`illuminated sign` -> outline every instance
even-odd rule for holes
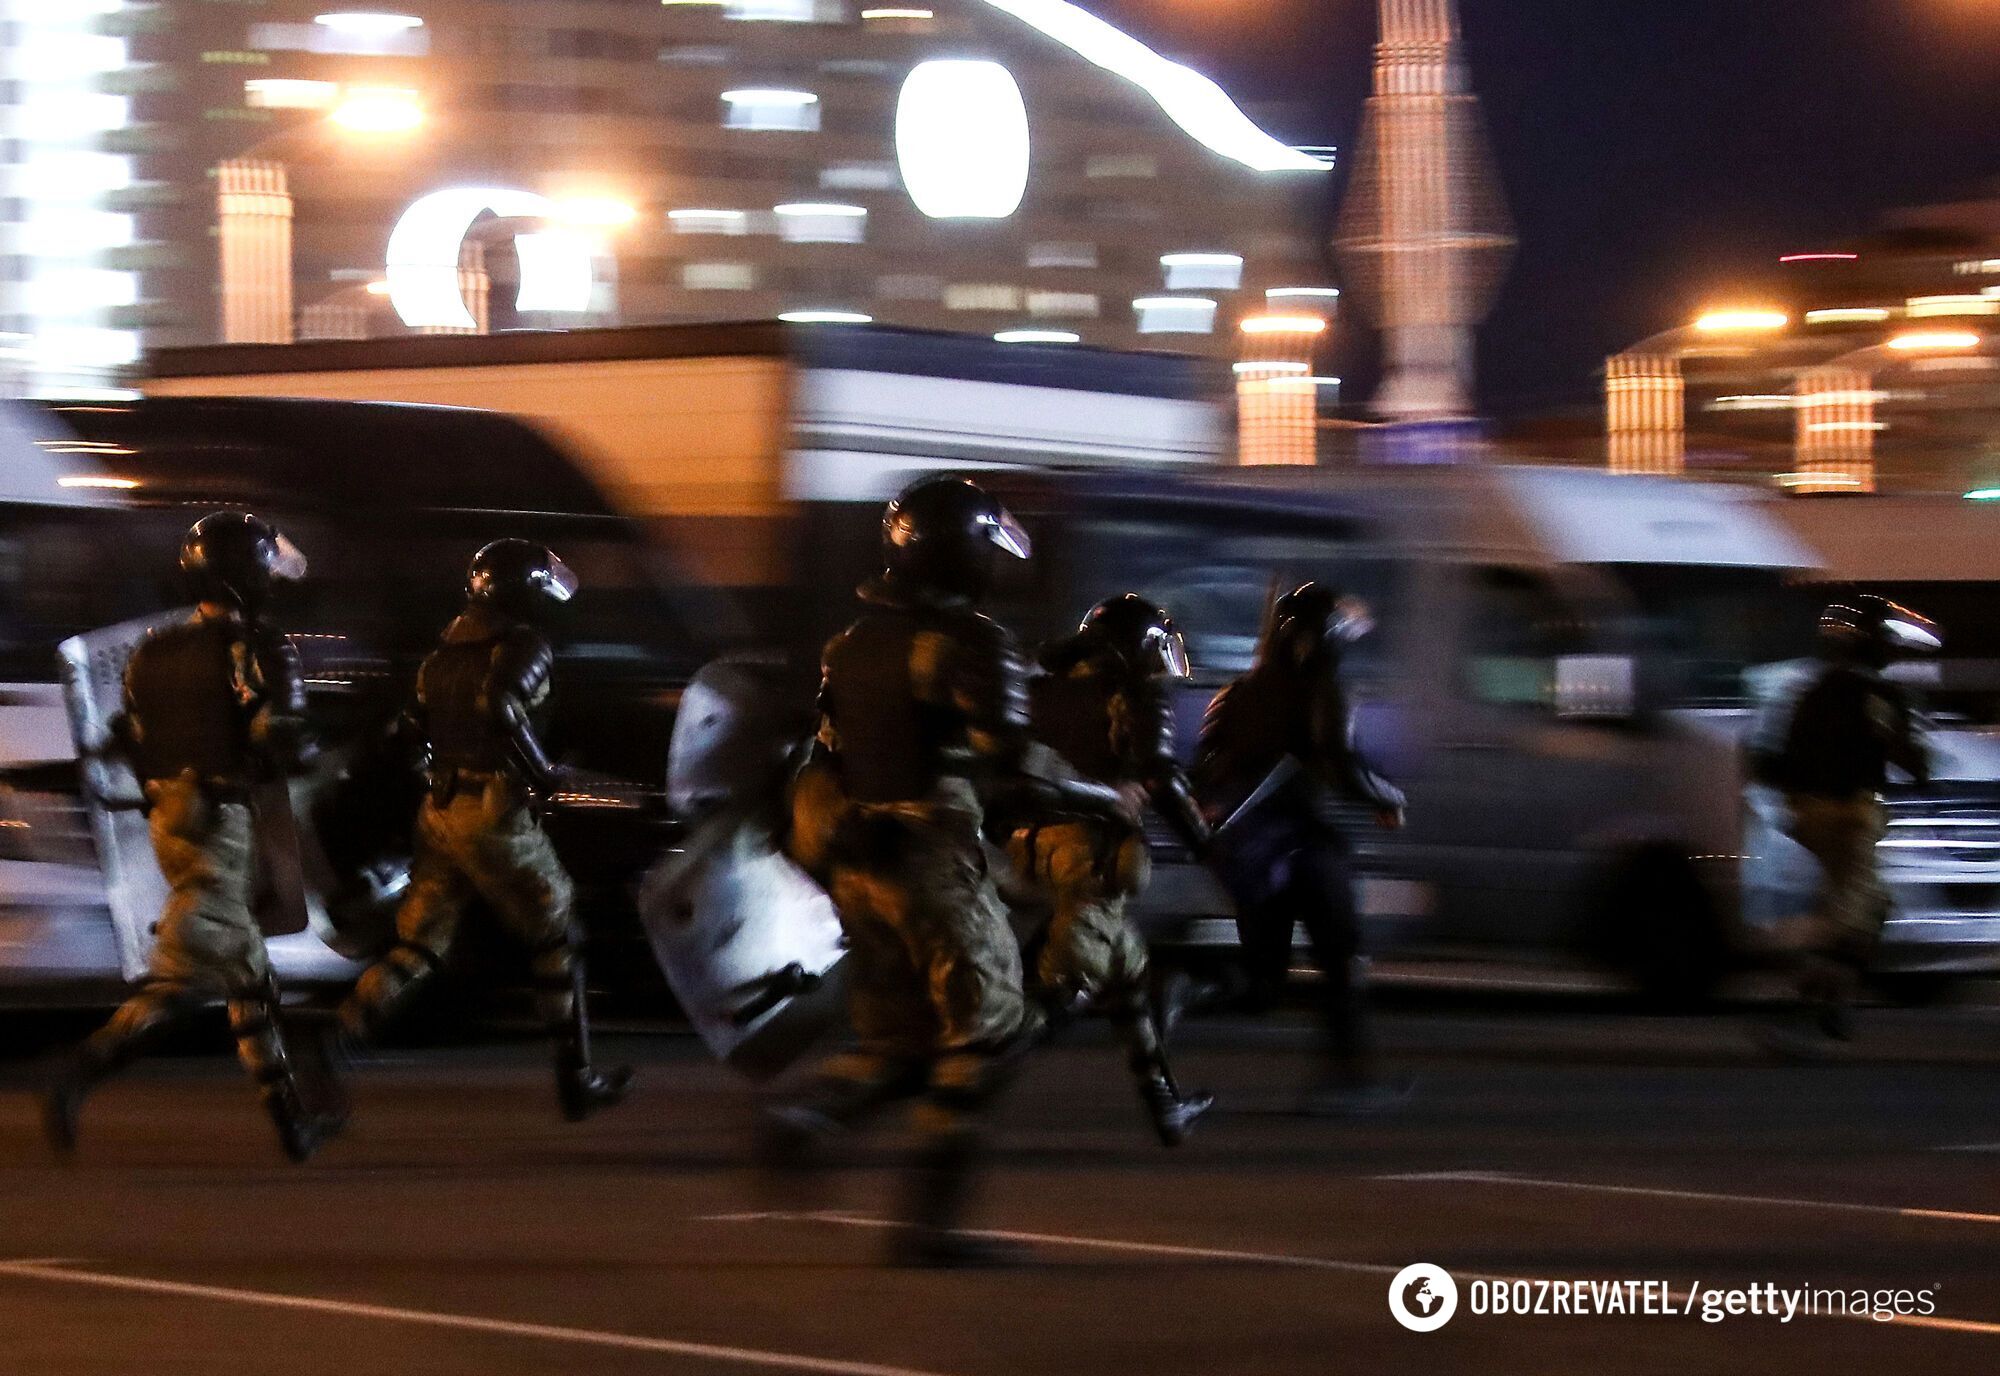
[[[407,209],[390,236],[387,255],[388,294],[398,317],[410,328],[477,329],[460,289],[459,264],[462,243],[475,222],[488,213],[504,218],[541,218],[559,214],[559,206],[539,194],[510,188],[453,188],[424,195]],[[522,274],[516,305],[522,311],[582,313],[590,308],[594,240],[574,229],[546,228],[517,235],[514,241]]]
[[[1025,194],[1030,160],[1030,141],[1025,104],[1013,76],[998,63],[978,60],[935,60],[919,63],[904,81],[897,103],[895,139],[902,179],[914,204],[929,218],[998,219],[1013,215]]]

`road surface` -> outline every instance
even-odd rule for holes
[[[2000,1010],[1984,1007],[1872,1014],[1859,1052],[1842,1064],[1774,1065],[1745,1034],[1743,1016],[1642,1019],[1595,1006],[1451,1004],[1403,995],[1381,1021],[1389,1056],[1420,1079],[1405,1111],[1363,1122],[1307,1121],[1286,1112],[1310,1042],[1303,1024],[1203,1023],[1188,1033],[1183,1079],[1217,1089],[1225,1108],[1185,1150],[1165,1154],[1148,1137],[1111,1044],[1095,1033],[1041,1056],[1005,1107],[979,1221],[1033,1244],[1035,1266],[990,1274],[908,1273],[875,1265],[894,1188],[895,1135],[857,1147],[817,1201],[773,1199],[744,1167],[747,1092],[680,1034],[607,1037],[610,1050],[641,1065],[633,1102],[580,1128],[557,1120],[540,1049],[527,1043],[403,1052],[358,1080],[352,1133],[303,1169],[282,1162],[246,1086],[220,1055],[185,1055],[145,1064],[89,1104],[81,1156],[60,1166],[42,1148],[29,1088],[42,1067],[26,1053],[0,1063],[0,1346],[7,1373],[633,1373],[999,1376],[1003,1373],[1618,1372],[2000,1370]],[[1455,1315],[1435,1332],[1408,1332],[1390,1317],[1391,1278],[1416,1261],[1445,1267],[1459,1290]],[[1756,1296],[1907,1292],[1910,1313],[1894,1318],[1726,1313]],[[1560,1289],[1502,1281],[1597,1281],[1596,1298],[1676,1313],[1484,1315],[1500,1292],[1553,1306]]]

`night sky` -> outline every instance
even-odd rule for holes
[[[1898,206],[2000,195],[2000,0],[1460,0],[1472,71],[1521,245],[1505,289],[1481,336],[1481,388],[1486,409],[1508,415],[1589,400],[1604,355],[1770,278],[1778,254],[1871,229],[1879,212]],[[1162,50],[1211,74],[1275,134],[1292,142],[1353,145],[1368,84],[1376,0],[1095,0],[1093,7]],[[1366,358],[1343,359],[1350,378],[1365,378]]]

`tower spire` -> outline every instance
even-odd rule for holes
[[[1417,420],[1467,416],[1473,405],[1473,326],[1484,316],[1513,247],[1511,228],[1491,167],[1476,98],[1471,92],[1454,0],[1380,0],[1380,36],[1375,52],[1374,90],[1366,105],[1360,152],[1334,240],[1351,287],[1384,331],[1385,377],[1373,406],[1387,420]]]

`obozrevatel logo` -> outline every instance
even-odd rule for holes
[[[1389,1307],[1395,1320],[1407,1329],[1417,1332],[1430,1332],[1442,1327],[1454,1316],[1458,1303],[1458,1288],[1452,1277],[1440,1267],[1427,1263],[1415,1263],[1401,1270],[1390,1283],[1388,1295]]]

